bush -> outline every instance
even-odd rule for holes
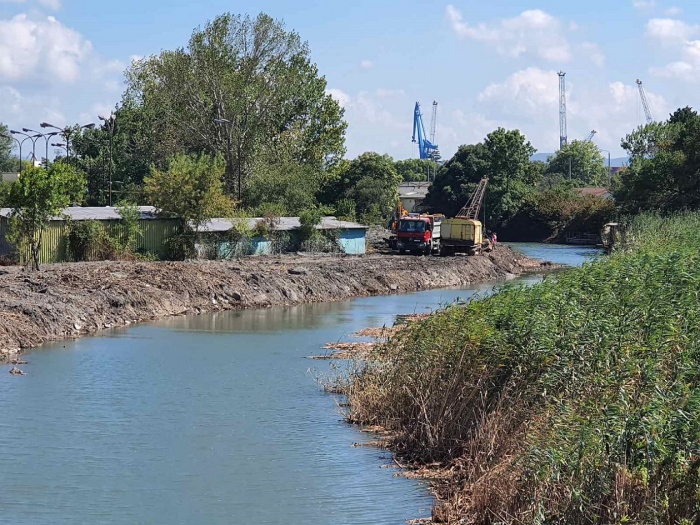
[[[196,259],[197,256],[195,248],[195,233],[189,230],[184,230],[169,237],[164,244],[164,255],[166,260],[177,261],[182,261],[192,259]]]
[[[323,216],[322,211],[316,208],[308,209],[301,212],[299,218],[300,223],[299,234],[299,238],[301,242],[305,242],[321,235],[316,227],[321,223]]]

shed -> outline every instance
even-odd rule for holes
[[[66,262],[70,260],[67,247],[68,231],[66,217],[74,221],[84,221],[93,220],[101,223],[113,233],[120,228],[121,217],[116,207],[70,207],[65,209],[62,216],[54,217],[44,233],[40,256],[40,263]],[[138,238],[137,251],[162,255],[165,247],[165,241],[178,231],[179,222],[174,219],[163,218],[158,215],[155,208],[151,206],[139,206],[140,217],[139,224],[142,235]],[[6,239],[11,209],[4,208],[0,210],[0,257],[10,255],[14,250]]]
[[[430,187],[432,183],[430,182],[405,182],[400,184],[398,189],[399,197],[404,208],[410,213],[423,211],[422,205],[428,193]]]
[[[366,234],[368,227],[357,223],[339,220],[335,216],[323,217],[316,229],[328,232],[334,232],[337,236],[337,243],[345,254],[356,255],[366,254]],[[216,258],[228,258],[233,254],[243,251],[257,255],[271,254],[274,250],[273,243],[269,237],[257,235],[246,241],[250,244],[245,249],[240,245],[240,241],[229,241],[224,239],[216,245]],[[261,222],[265,222],[264,218],[231,219],[215,218],[199,227],[197,250],[201,257],[205,255],[204,240],[205,236],[217,235],[221,236],[234,228],[234,221],[245,221],[247,230],[254,231]],[[299,217],[281,217],[272,224],[273,231],[292,234],[299,229],[301,225]]]

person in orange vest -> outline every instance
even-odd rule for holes
[[[494,245],[494,247],[497,243],[497,235],[494,231],[492,234],[492,241]]]

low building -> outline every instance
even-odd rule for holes
[[[66,262],[71,260],[68,248],[68,236],[69,232],[67,218],[73,221],[84,221],[93,220],[102,223],[106,228],[115,229],[120,227],[121,217],[117,209],[112,207],[70,207],[65,210],[63,215],[55,218],[50,222],[43,236],[39,262],[44,263]],[[179,222],[173,219],[163,218],[157,214],[155,208],[150,206],[139,206],[140,217],[139,222],[141,233],[137,241],[137,251],[145,253],[150,253],[156,256],[163,256],[165,248],[165,241],[171,236],[178,231]],[[3,207],[0,211],[0,257],[6,257],[15,251],[7,239],[7,233],[11,209]]]
[[[197,235],[196,250],[200,258],[227,259],[237,255],[266,255],[282,251],[276,244],[277,239],[284,238],[287,243],[294,238],[301,225],[298,217],[284,217],[271,221],[261,218],[239,219],[213,219],[200,227]],[[366,253],[366,240],[367,226],[352,222],[339,220],[334,217],[324,217],[316,229],[325,233],[332,238],[342,252],[349,255],[362,255]],[[236,230],[234,221],[246,221],[240,229],[251,234],[242,239],[230,233]]]
[[[429,189],[432,184],[431,182],[404,182],[399,185],[398,191],[400,200],[404,208],[410,213],[417,213],[423,211],[423,203],[428,193]]]

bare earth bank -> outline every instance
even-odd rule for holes
[[[21,350],[55,340],[81,337],[105,329],[175,315],[342,300],[363,296],[411,292],[424,289],[459,286],[477,282],[502,280],[549,265],[528,258],[503,245],[494,252],[484,256],[451,258],[378,255],[355,257],[291,256],[247,258],[229,262],[106,262],[45,265],[40,272],[28,272],[19,267],[0,267],[0,362],[16,359]]]

